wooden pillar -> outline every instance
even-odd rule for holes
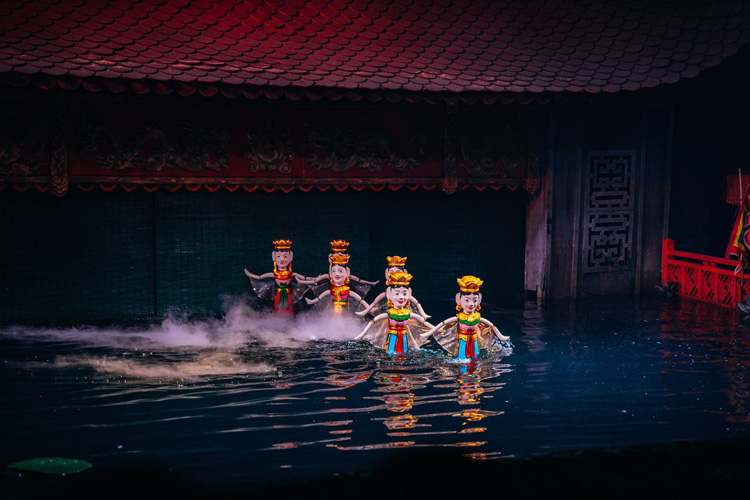
[[[664,105],[647,108],[644,113],[644,134],[642,158],[644,178],[640,192],[642,200],[639,235],[640,239],[638,260],[636,268],[640,285],[639,293],[653,293],[656,285],[661,284],[663,279],[661,263],[661,242],[669,236],[669,227],[673,125],[673,107]]]
[[[551,111],[547,142],[549,151],[546,177],[548,193],[548,210],[549,252],[546,259],[547,278],[545,284],[545,294],[551,298],[577,297],[579,247],[581,173],[581,131],[582,127],[580,110],[570,106],[564,106]]]
[[[550,213],[551,173],[548,167],[551,162],[551,149],[548,145],[549,139],[549,129],[543,136],[538,152],[546,151],[548,154],[541,154],[537,161],[539,169],[536,173],[539,183],[535,190],[528,189],[532,196],[526,208],[526,232],[524,278],[524,289],[528,294],[533,293],[539,301],[545,297],[547,292],[551,238]],[[548,128],[552,125],[548,119]]]

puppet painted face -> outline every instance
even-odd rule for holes
[[[408,303],[411,296],[411,288],[407,287],[388,287],[386,291],[386,295],[393,305],[394,308],[401,309],[405,307]]]
[[[331,282],[335,285],[339,286],[345,284],[350,274],[349,268],[344,266],[334,264],[330,267],[329,271],[329,275]]]
[[[476,311],[481,302],[482,297],[481,293],[476,293],[466,294],[458,293],[456,296],[456,302],[458,306],[460,306],[462,311],[466,314],[471,314]]]
[[[272,259],[276,264],[277,268],[280,270],[285,270],[293,260],[293,252],[285,250],[277,250],[272,252]]]

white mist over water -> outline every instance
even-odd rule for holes
[[[57,329],[16,326],[0,330],[0,339],[11,339],[33,344],[61,343],[84,348],[80,353],[57,355],[51,363],[30,362],[22,364],[28,368],[87,368],[112,376],[145,379],[194,379],[207,376],[226,376],[270,372],[275,369],[270,363],[261,359],[247,360],[247,353],[257,347],[298,349],[315,340],[344,341],[353,339],[364,327],[364,321],[350,316],[338,316],[329,311],[319,312],[308,312],[291,317],[256,311],[243,302],[236,300],[225,307],[225,316],[217,319],[190,319],[177,315],[169,315],[159,323],[139,328],[100,327],[85,326]],[[111,348],[108,354],[93,353],[88,348]]]
[[[364,327],[364,321],[348,316],[340,316],[327,312],[308,312],[292,317],[256,311],[242,303],[234,303],[229,308],[222,319],[187,319],[178,315],[170,315],[160,322],[144,328],[84,326],[58,329],[21,326],[13,326],[0,330],[0,338],[9,338],[28,341],[41,341],[74,342],[105,347],[152,348],[157,347],[239,347],[260,342],[272,347],[299,347],[301,342],[320,340],[344,341],[353,339]]]

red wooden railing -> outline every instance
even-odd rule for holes
[[[662,284],[675,283],[675,292],[680,296],[694,299],[736,309],[737,304],[744,300],[750,290],[750,275],[737,272],[738,261],[729,259],[685,252],[675,250],[673,239],[665,239],[663,243],[662,262]],[[743,288],[744,292],[740,293]]]

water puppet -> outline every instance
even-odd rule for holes
[[[367,340],[375,346],[384,349],[390,354],[403,354],[411,350],[418,350],[425,340],[420,334],[432,328],[423,316],[412,312],[409,306],[409,299],[412,293],[411,286],[412,275],[399,271],[388,275],[386,294],[388,302],[387,312],[379,314],[373,318],[356,338]]]
[[[337,239],[330,242],[331,252],[328,257],[329,265],[329,272],[313,278],[307,278],[300,282],[308,286],[315,298],[306,300],[308,304],[317,304],[324,305],[329,295],[335,312],[341,312],[348,310],[355,312],[368,306],[364,299],[371,287],[379,283],[366,281],[352,275],[348,266],[350,256],[348,252],[349,241]]]
[[[421,336],[426,338],[432,335],[439,344],[449,353],[457,359],[463,361],[471,361],[480,357],[480,349],[485,349],[498,340],[506,343],[510,338],[502,334],[489,320],[482,318],[480,313],[482,296],[480,288],[484,281],[476,277],[468,275],[457,279],[460,291],[456,295],[456,308],[458,312],[456,316],[446,319]]]
[[[348,266],[350,255],[345,253],[333,253],[329,255],[329,283],[328,288],[320,293],[316,298],[312,299],[306,297],[306,304],[326,307],[331,306],[336,314],[341,314],[345,311],[351,310],[355,311],[368,306],[361,296],[350,287],[350,270]]]
[[[368,314],[375,315],[379,313],[385,312],[388,308],[386,297],[386,291],[379,294],[368,307],[356,313],[359,316],[364,316]],[[386,281],[386,288],[388,285],[388,276],[393,273],[400,272],[407,272],[406,267],[406,263],[407,257],[393,256],[387,256],[387,266],[385,271]],[[411,309],[417,311],[425,319],[431,318],[425,312],[418,300],[411,295],[409,301]]]
[[[297,305],[301,300],[306,288],[300,284],[307,278],[297,273],[293,273],[292,269],[293,253],[291,249],[292,241],[285,239],[278,239],[273,241],[274,249],[272,253],[272,259],[274,264],[273,271],[260,275],[256,275],[244,269],[245,274],[249,277],[253,290],[261,300],[269,300],[273,302],[273,309],[275,313],[284,314],[294,314],[297,309]]]

